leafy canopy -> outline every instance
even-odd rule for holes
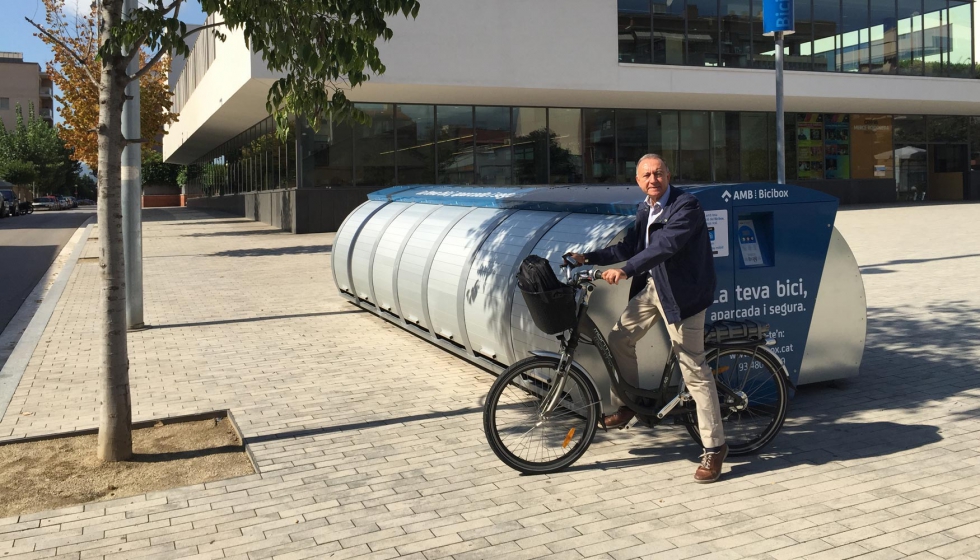
[[[100,75],[101,65],[97,58],[98,48],[97,3],[92,2],[89,14],[66,17],[65,0],[43,0],[46,11],[46,31],[51,34],[34,33],[51,48],[54,56],[46,69],[56,87],[56,97],[62,106],[59,110],[63,122],[58,124],[58,132],[68,147],[74,150],[74,157],[88,166],[97,171],[98,155],[97,129],[99,112],[99,86],[88,77]],[[170,57],[164,56],[140,79],[140,129],[146,141],[142,146],[144,154],[160,147],[159,135],[166,133],[163,127],[177,120],[178,114],[170,112],[172,105],[167,79],[170,66]],[[150,56],[142,49],[138,58],[141,66],[146,65]]]
[[[389,40],[393,34],[384,17],[399,14],[416,17],[420,7],[419,0],[200,0],[202,10],[214,18],[202,30],[208,29],[224,41],[225,37],[218,29],[223,25],[232,30],[241,29],[251,50],[258,53],[271,71],[282,73],[282,77],[274,82],[267,96],[267,110],[275,116],[278,130],[285,134],[290,115],[304,115],[315,129],[326,115],[341,120],[350,116],[359,122],[366,122],[367,116],[354,108],[343,91],[369,80],[369,72],[377,75],[385,72],[376,43],[378,39]],[[186,56],[190,53],[184,39],[192,34],[177,17],[182,0],[174,0],[169,6],[162,0],[154,0],[138,8],[129,20],[123,21],[112,29],[111,39],[101,45],[99,53],[101,57],[119,56],[128,44],[142,45],[151,51],[170,52]]]
[[[8,132],[0,121],[0,167],[6,175],[13,173],[17,178],[3,178],[14,184],[36,183],[39,188],[46,192],[63,192],[80,170],[79,164],[71,158],[72,152],[58,136],[57,131],[36,115],[32,104],[25,120],[21,106],[17,105],[15,109],[17,117],[14,129]]]

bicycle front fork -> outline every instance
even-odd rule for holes
[[[563,399],[565,386],[567,375],[572,363],[572,354],[564,348],[560,355],[558,367],[550,389],[542,400],[542,404],[538,413],[539,420],[547,419]]]

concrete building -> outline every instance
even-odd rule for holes
[[[16,123],[16,106],[21,105],[26,120],[29,108],[32,104],[38,116],[53,125],[54,110],[53,83],[37,62],[24,62],[22,53],[14,52],[0,52],[0,117],[8,130],[12,130]]]
[[[365,192],[390,185],[416,183],[497,184],[630,183],[638,155],[652,151],[665,155],[677,184],[775,180],[774,42],[761,31],[761,0],[427,0],[416,20],[391,19],[395,39],[380,46],[387,73],[348,93],[372,119],[370,126],[328,123],[317,132],[302,128],[294,141],[278,143],[265,110],[266,92],[276,77],[245,46],[241,32],[231,32],[226,43],[202,36],[175,87],[175,102],[181,116],[164,141],[165,161],[197,165],[193,184],[207,194],[236,195],[219,199],[241,210],[257,201],[294,221],[304,205],[319,214],[363,200]],[[787,180],[833,194],[845,203],[979,199],[980,193],[980,80],[976,79],[978,11],[971,0],[796,0],[796,32],[786,42]],[[289,193],[272,203],[267,193]]]

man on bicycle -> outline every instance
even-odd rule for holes
[[[632,277],[629,303],[609,336],[609,345],[625,379],[636,386],[639,379],[636,351],[636,344],[659,319],[663,318],[687,388],[695,401],[700,434],[705,449],[695,476],[695,482],[706,483],[718,480],[728,449],[724,435],[717,392],[712,373],[705,360],[704,339],[705,310],[713,303],[716,281],[712,254],[704,212],[695,196],[670,186],[671,174],[665,161],[658,154],[646,154],[637,163],[637,184],[647,197],[639,206],[635,224],[619,244],[594,252],[569,255],[579,264],[607,265],[627,261],[623,268],[606,270],[601,277],[612,285]],[[633,417],[635,412],[622,405],[617,412],[602,417],[603,426],[623,428]]]

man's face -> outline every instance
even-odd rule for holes
[[[654,201],[659,200],[667,190],[670,180],[670,173],[665,167],[662,161],[655,159],[648,159],[641,162],[638,166],[636,180],[641,190]]]

